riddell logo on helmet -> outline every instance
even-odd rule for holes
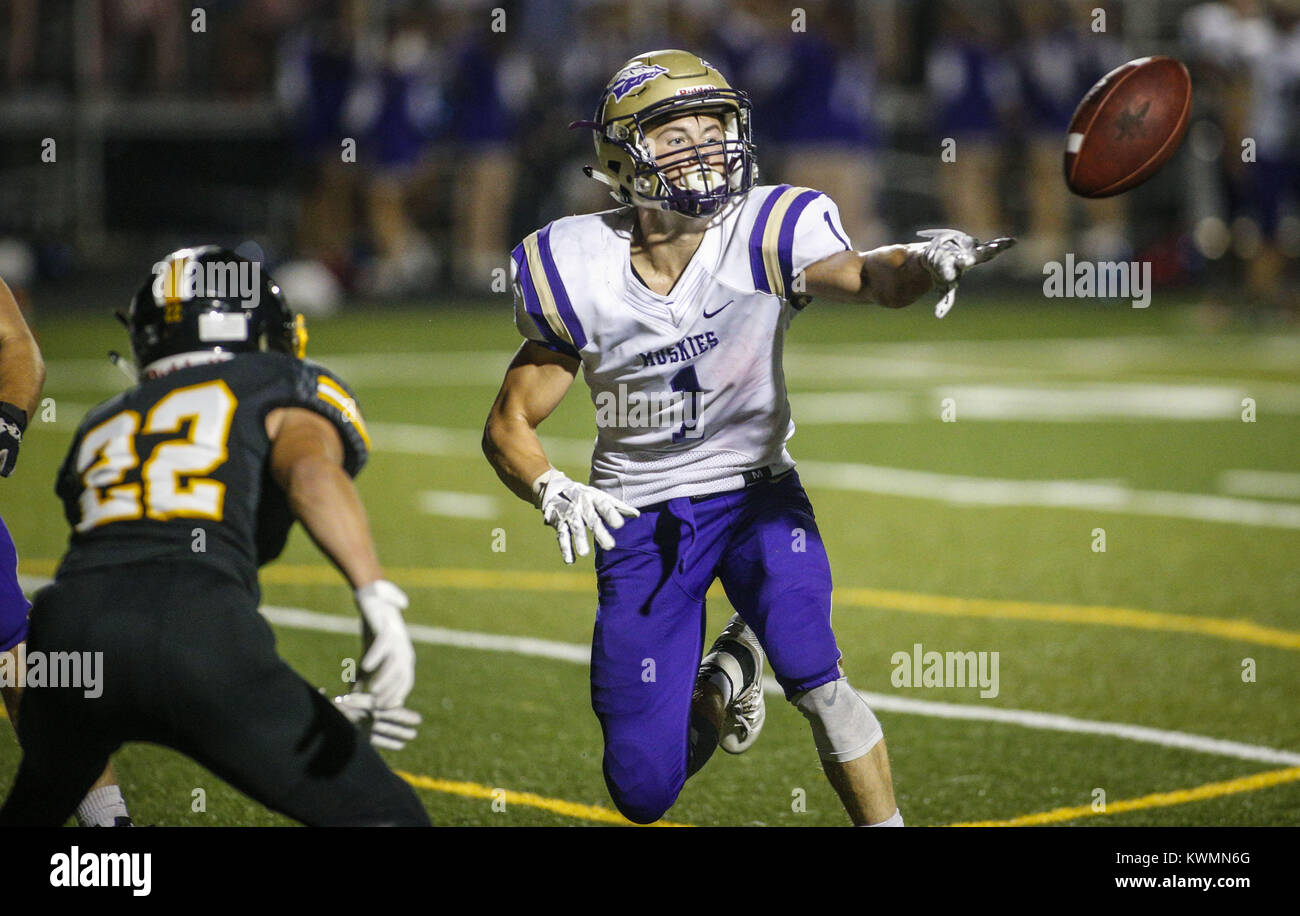
[[[197,298],[209,298],[240,302],[244,309],[256,309],[260,301],[260,264],[252,261],[208,261],[200,263],[189,258],[156,262],[153,267],[154,280],[152,289],[155,300],[159,304],[185,301]]]
[[[715,91],[718,87],[711,85],[702,85],[698,86],[681,88],[676,91],[675,95],[682,96],[711,91]]]

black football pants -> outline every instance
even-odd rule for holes
[[[17,725],[24,754],[15,783],[0,813],[0,825],[60,825],[67,820],[113,754],[124,742],[148,741],[176,749],[265,806],[311,826],[428,825],[428,816],[412,788],[395,775],[355,727],[276,654],[272,629],[257,612],[255,597],[215,570],[187,564],[183,571],[172,565],[133,565],[63,577],[37,595],[31,615],[27,652],[102,652],[101,695],[87,698],[85,687],[28,687],[23,693]],[[179,815],[190,815],[189,793],[175,799]]]

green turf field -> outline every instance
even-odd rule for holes
[[[1190,311],[1159,299],[1144,311],[1113,302],[1032,307],[985,303],[970,295],[942,322],[923,305],[900,312],[814,305],[791,328],[786,367],[798,431],[791,443],[830,553],[837,588],[835,625],[854,686],[889,698],[876,704],[889,742],[899,804],[909,825],[934,825],[1042,816],[1030,822],[1088,825],[1280,825],[1300,822],[1300,333],[1231,328],[1210,335],[1195,330]],[[600,736],[581,656],[590,637],[595,597],[590,557],[567,570],[537,512],[506,492],[477,450],[482,421],[516,340],[507,306],[489,304],[423,313],[372,310],[313,324],[310,352],[353,384],[371,428],[376,452],[359,482],[389,575],[410,593],[421,668],[411,703],[426,719],[418,740],[388,760],[413,780],[435,823],[496,826],[619,823],[602,781]],[[25,576],[49,576],[67,536],[51,480],[83,410],[126,384],[102,354],[127,343],[114,322],[44,318],[38,324],[57,421],[31,424],[16,476],[0,484],[0,511],[16,539]],[[802,716],[771,694],[767,727],[752,751],[738,758],[719,753],[686,787],[667,819],[694,825],[832,825],[848,823],[822,773]],[[115,760],[136,821],[166,825],[286,823],[171,751],[134,745]],[[263,572],[266,603],[356,619],[347,588],[298,531],[283,558]],[[998,694],[981,698],[979,687],[895,687],[893,655],[923,650],[998,653]],[[282,654],[313,683],[340,689],[341,660],[357,655],[356,638],[301,625],[276,625]],[[554,463],[582,480],[595,422],[582,381],[542,430]],[[0,727],[0,785],[11,782],[19,756],[11,729]],[[732,611],[721,594],[709,601],[710,629],[718,629]],[[192,811],[195,788],[206,790],[206,811]]]

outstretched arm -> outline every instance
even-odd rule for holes
[[[950,228],[919,232],[930,241],[883,247],[866,252],[840,251],[809,266],[803,274],[805,291],[815,298],[820,295],[833,299],[876,303],[889,308],[905,307],[935,284],[939,284],[945,292],[935,309],[936,317],[942,318],[953,306],[958,281],[966,269],[989,260],[1016,243],[1012,238],[1000,238],[984,244],[965,233]]]
[[[814,298],[824,298],[839,301],[875,303],[888,308],[901,308],[910,304],[932,287],[932,279],[921,258],[921,251],[914,246],[897,244],[862,252],[840,251],[809,266],[803,274],[806,293]]]

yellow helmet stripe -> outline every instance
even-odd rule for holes
[[[190,249],[186,249],[177,256],[172,257],[167,263],[163,280],[163,297],[165,303],[174,303],[182,301],[186,296],[187,290],[184,281],[186,269],[191,260]]]

